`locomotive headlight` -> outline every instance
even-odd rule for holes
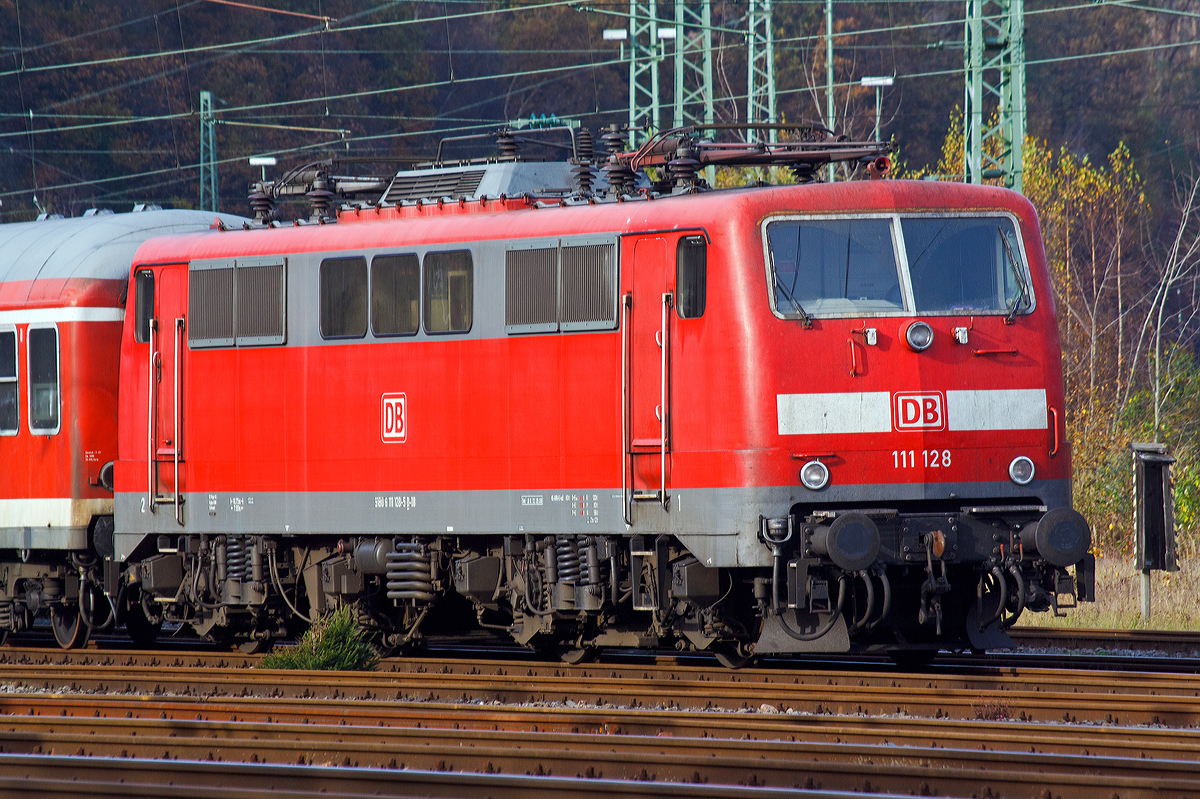
[[[1017,456],[1010,464],[1008,471],[1011,480],[1015,483],[1022,486],[1029,484],[1032,480],[1035,474],[1035,467],[1032,461],[1026,456]]]
[[[909,348],[916,352],[920,352],[926,349],[931,345],[933,338],[933,332],[931,327],[926,322],[920,321],[915,321],[907,326],[904,332],[904,338]]]
[[[823,488],[829,483],[830,475],[828,468],[821,461],[809,461],[800,469],[800,479],[803,485],[811,490],[818,490]]]

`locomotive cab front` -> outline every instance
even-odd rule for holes
[[[894,206],[856,212],[766,213],[760,225],[775,346],[766,364],[774,376],[780,462],[791,487],[786,515],[764,514],[760,539],[773,558],[772,592],[760,600],[765,623],[756,652],[885,648],[899,659],[927,658],[938,648],[989,648],[1012,644],[1003,631],[1025,610],[1054,611],[1093,596],[1093,564],[1088,523],[1071,508],[1070,450],[1063,438],[1063,388],[1053,299],[1033,208],[1019,195],[1000,190],[957,187],[952,190],[897,183],[885,199]]]

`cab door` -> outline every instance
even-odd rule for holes
[[[183,421],[186,346],[187,268],[182,265],[164,266],[154,274],[153,316],[148,320],[150,349],[149,372],[149,423],[148,427],[149,503],[153,510],[166,506],[172,508],[177,524],[183,525],[184,456]]]
[[[632,257],[626,261],[632,264],[631,290],[623,298],[625,360],[625,456],[627,521],[633,523],[633,508],[640,503],[656,503],[665,511],[669,510],[671,404],[670,377],[670,333],[673,302],[673,269],[669,268],[669,241],[662,236],[648,236],[632,241]]]

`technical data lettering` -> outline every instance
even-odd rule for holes
[[[591,494],[561,493],[563,494],[551,494],[551,502],[559,502],[571,504],[571,516],[578,518],[583,518],[586,524],[599,524],[599,494]]]
[[[374,496],[374,507],[377,509],[395,509],[410,510],[416,508],[417,496],[405,495]]]

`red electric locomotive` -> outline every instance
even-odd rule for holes
[[[100,558],[113,555],[113,463],[117,454],[118,361],[130,262],[138,246],[152,236],[205,229],[214,215],[191,211],[166,211],[138,206],[135,213],[117,214],[95,209],[74,220],[46,214],[36,222],[0,225],[0,357],[0,525],[0,642],[10,631],[28,628],[38,614],[49,614],[55,636],[64,647],[83,645],[92,627],[113,616],[100,590]],[[225,216],[230,224],[241,218]]]
[[[601,185],[584,145],[570,164],[523,164],[508,150],[501,160],[406,172],[375,186],[374,199],[327,212],[340,183],[326,168],[295,170],[291,182],[256,186],[257,227],[158,238],[141,247],[133,264],[122,345],[115,560],[128,562],[136,630],[170,620],[259,649],[284,632],[288,621],[347,603],[388,648],[415,643],[431,607],[452,592],[473,603],[479,624],[574,660],[605,646],[674,646],[712,651],[733,666],[756,654],[874,650],[917,661],[941,649],[1007,645],[1004,629],[1024,610],[1054,611],[1093,594],[1089,527],[1071,507],[1070,449],[1063,437],[1063,391],[1054,303],[1034,209],[1021,195],[999,189],[945,183],[875,180],[708,191],[701,170],[710,165],[788,166],[803,182],[827,161],[861,161],[870,172],[886,169],[882,145],[810,140],[776,145],[717,145],[689,129],[668,133],[629,153],[613,132]],[[271,201],[289,192],[316,198],[311,221],[286,225],[271,221]]]

